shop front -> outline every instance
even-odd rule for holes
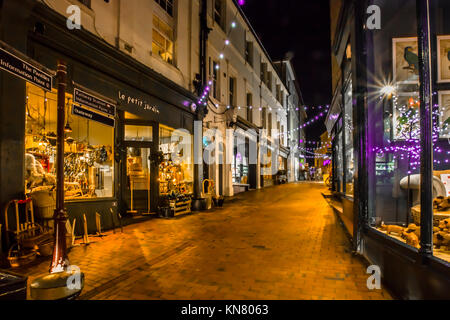
[[[75,230],[78,235],[83,232],[83,221],[86,216],[89,232],[96,232],[96,213],[100,214],[102,229],[110,228],[120,223],[119,219],[128,215],[156,213],[161,197],[170,195],[174,197],[181,195],[187,197],[193,193],[192,135],[194,128],[195,111],[193,95],[85,31],[70,32],[66,27],[65,19],[43,5],[37,4],[25,17],[22,24],[33,27],[14,33],[14,37],[1,42],[2,61],[17,58],[52,78],[58,60],[63,60],[68,64],[67,85],[65,96],[66,108],[64,170],[65,201],[70,221],[77,221]],[[26,194],[32,197],[38,217],[50,220],[53,215],[55,177],[57,97],[56,83],[44,85],[16,69],[16,74],[7,69],[8,65],[4,64],[0,73],[2,124],[7,128],[15,128],[1,135],[2,150],[10,144],[15,147],[2,153],[1,172],[1,201],[4,206],[9,200],[23,198]],[[4,23],[4,29],[15,28],[14,24]],[[77,50],[72,47],[76,42]]]
[[[353,228],[352,233],[354,248],[372,264],[380,267],[382,277],[387,287],[398,297],[408,299],[450,299],[450,235],[448,227],[450,223],[448,176],[450,172],[448,157],[450,150],[448,135],[450,64],[450,30],[449,26],[450,8],[448,1],[421,1],[393,0],[388,3],[384,1],[364,1],[345,4],[341,11],[341,23],[333,46],[340,61],[342,73],[335,105],[328,115],[327,127],[333,137],[333,190],[337,198],[341,199],[345,212],[346,201],[351,204]],[[368,5],[379,6],[383,14],[383,29],[372,31],[363,29],[365,11]]]
[[[289,149],[285,148],[282,146],[280,146],[278,158],[276,179],[276,183],[279,184],[284,184],[288,182],[288,165]]]
[[[233,139],[233,156],[231,165],[232,173],[233,192],[235,194],[247,191],[251,189],[257,189],[257,157],[258,149],[257,151],[258,136],[258,128],[253,124],[238,116],[234,126],[235,128]]]

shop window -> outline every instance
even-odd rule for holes
[[[173,16],[173,14],[174,0],[155,0],[155,2],[159,4],[161,8],[162,8],[171,16]]]
[[[437,60],[434,64],[438,66],[437,75],[437,80],[443,84],[442,90],[438,91],[433,97],[435,102],[433,113],[433,131],[434,135],[433,144],[433,198],[434,202],[433,207],[433,251],[435,256],[450,263],[450,157],[449,159],[450,151],[450,26],[447,22],[450,16],[450,6],[448,1],[430,1],[431,23],[431,28],[435,30],[436,35],[436,51],[431,53],[432,58]],[[413,208],[412,212],[417,215],[417,208]]]
[[[248,184],[249,161],[248,160],[248,143],[246,143],[247,138],[242,134],[236,133],[234,139],[234,156],[232,162],[232,177],[233,183],[238,184]]]
[[[66,93],[66,110],[64,170],[65,200],[72,200],[88,199],[114,196],[114,164],[113,149],[114,129],[106,125],[71,114],[73,100],[71,94]],[[27,83],[25,151],[25,171],[26,187],[32,194],[47,189],[52,189],[55,184],[56,172],[55,162],[56,154],[57,108],[57,91],[46,92],[35,86]]]
[[[193,139],[191,135],[183,130],[176,130],[166,126],[160,125],[159,134],[159,150],[163,153],[164,161],[160,164],[159,173],[160,193],[161,195],[182,194],[192,194],[193,192],[194,173],[193,158]]]
[[[439,110],[436,110],[437,114],[437,119],[435,120],[439,122],[439,137],[442,139],[450,139],[450,90],[439,91]],[[450,35],[449,38],[450,40]]]
[[[345,181],[345,193],[348,195],[353,196],[354,165],[354,159],[353,136],[353,116],[352,93],[352,86],[351,81],[347,87],[344,94],[344,113],[345,145],[345,173],[344,177]]]
[[[420,173],[420,132],[419,117],[420,105],[417,93],[419,93],[417,27],[415,1],[392,0],[382,8],[385,25],[371,41],[373,50],[369,53],[367,65],[373,69],[367,71],[371,75],[368,80],[367,124],[368,136],[367,149],[369,189],[369,222],[371,226],[397,240],[419,249],[420,237]],[[392,22],[402,20],[401,24]]]
[[[124,140],[127,141],[153,142],[153,128],[150,126],[127,125],[126,125],[125,124],[125,129]]]
[[[153,15],[152,46],[152,53],[159,56],[165,61],[171,64],[175,63],[174,62],[173,57],[173,52],[174,48],[173,43],[174,36],[173,35],[173,30],[170,26],[155,15]]]
[[[335,175],[336,190],[339,192],[343,192],[343,131],[339,129],[339,133],[336,136],[337,141],[336,142],[335,154],[336,168],[336,177]]]

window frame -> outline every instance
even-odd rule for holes
[[[225,21],[226,5],[226,1],[222,0],[214,0],[213,8],[213,21],[220,26],[222,30],[224,29],[225,25]],[[220,7],[218,10],[217,5],[219,3],[220,3]]]
[[[175,0],[155,0],[155,1],[169,16],[173,17],[174,15],[175,4]],[[169,11],[168,8],[171,7],[171,8]],[[164,2],[164,6],[163,4]]]
[[[246,96],[247,106],[247,121],[252,122],[253,122],[253,97],[252,93],[248,92]]]
[[[168,64],[175,65],[174,53],[175,41],[175,35],[174,28],[164,21],[157,15],[153,13],[152,28],[152,55],[156,55]],[[161,44],[160,44],[155,40],[154,33],[163,38],[164,40],[164,49],[163,47],[164,53],[171,57],[166,59],[159,53],[155,53],[153,47],[154,45],[161,49]],[[160,27],[161,26],[167,27],[171,32],[170,38]],[[172,44],[171,45],[171,51],[168,51],[168,43]],[[158,24],[155,23],[155,19],[157,20]]]
[[[253,42],[251,41],[246,41],[245,50],[245,60],[252,68],[253,66],[253,50],[254,50],[253,46]]]
[[[237,78],[232,76],[230,76],[229,79],[229,104],[230,106],[234,106],[237,104],[236,101],[237,97],[236,93],[237,87]]]

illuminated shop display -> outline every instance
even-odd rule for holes
[[[159,134],[159,148],[163,155],[163,160],[159,166],[159,173],[160,195],[169,195],[173,194],[188,195],[193,194],[194,173],[192,154],[192,135],[184,133],[179,135],[175,134],[175,130],[166,126],[160,125]]]
[[[369,53],[368,64],[381,66],[368,78],[368,141],[369,193],[369,223],[372,228],[413,248],[420,249],[421,235],[421,204],[420,191],[421,185],[420,172],[423,134],[420,127],[422,106],[420,101],[419,64],[415,1],[391,1],[388,10],[383,11],[386,21],[405,21],[401,27],[397,24],[386,25],[370,42],[373,52]],[[433,255],[445,261],[450,261],[450,201],[449,177],[450,171],[449,157],[450,145],[448,138],[449,109],[447,76],[450,64],[449,59],[450,46],[444,35],[449,34],[450,30],[443,20],[448,10],[442,7],[442,1],[431,2],[431,20],[435,34],[431,35],[433,60],[441,67],[438,71],[442,76],[439,85],[433,83],[432,98],[432,133],[433,151],[432,192],[429,196],[433,199]]]
[[[243,142],[247,139],[243,139],[243,141],[239,141],[238,137],[234,137],[234,154],[232,162],[232,175],[233,183],[240,184],[248,184],[249,170],[248,147],[248,142],[244,145],[238,146],[238,144]]]
[[[72,114],[73,103],[73,95],[66,93],[65,157],[64,161],[65,183],[65,200],[73,200],[106,197],[112,197],[114,193],[113,177],[114,173],[113,146],[114,128],[105,124]],[[25,177],[27,190],[31,192],[46,189],[53,189],[55,182],[56,128],[57,109],[56,98],[56,91],[47,92],[31,84],[27,84],[25,151]],[[106,119],[109,118],[83,106],[76,104],[81,109]]]

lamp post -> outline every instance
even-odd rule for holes
[[[62,61],[58,61],[57,70],[57,81],[58,85],[57,102],[57,145],[56,168],[57,181],[56,192],[56,208],[54,213],[55,227],[55,233],[53,254],[51,263],[49,273],[34,280],[30,287],[30,291],[32,299],[44,300],[70,299],[76,297],[80,294],[84,284],[84,275],[76,268],[71,267],[67,258],[66,239],[66,230],[67,214],[64,205],[64,140],[65,134],[64,130],[65,124],[65,95],[67,83],[66,77],[67,73],[66,63]]]

